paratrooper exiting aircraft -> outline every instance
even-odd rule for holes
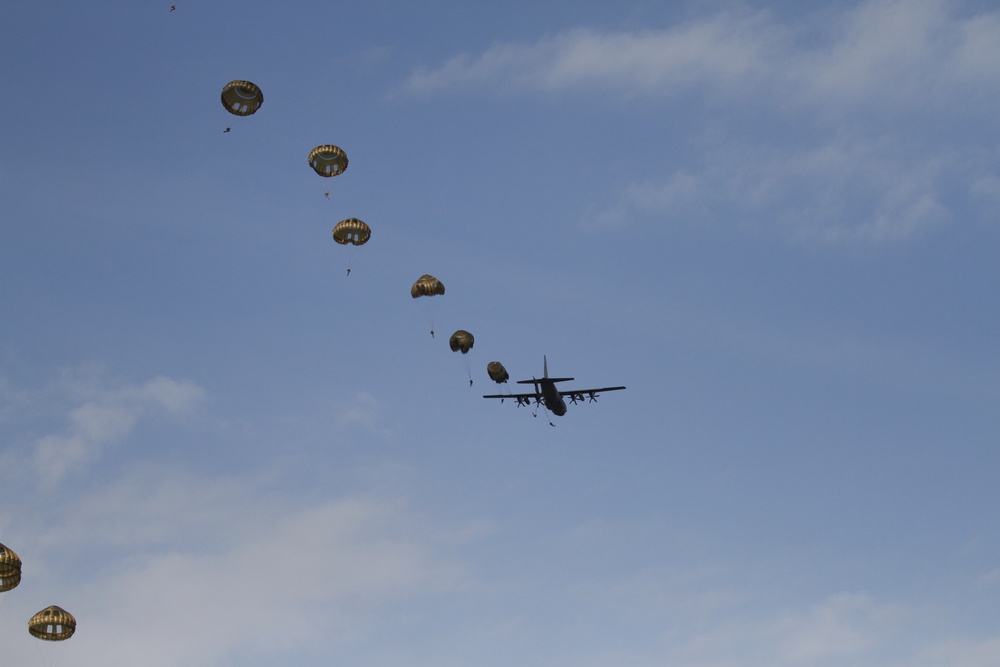
[[[533,384],[535,391],[531,393],[484,395],[483,398],[515,399],[518,406],[531,406],[533,401],[536,409],[532,416],[537,416],[537,406],[541,405],[557,416],[562,416],[567,412],[566,397],[573,404],[580,402],[595,402],[600,392],[624,390],[625,386],[606,387],[590,389],[583,389],[560,391],[556,389],[555,384],[559,382],[571,381],[575,378],[549,378],[547,367],[547,358],[543,355],[543,378],[517,381],[518,384]],[[549,420],[549,425],[555,425]]]

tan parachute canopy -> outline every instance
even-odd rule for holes
[[[2,544],[0,544],[0,592],[5,592],[13,589],[21,582],[21,572],[22,564],[20,559],[15,552]]]
[[[60,641],[70,638],[76,630],[76,619],[68,612],[57,606],[53,605],[37,613],[29,620],[28,627],[30,634],[40,639],[51,641]]]
[[[348,159],[346,153],[341,149],[334,145],[320,145],[310,151],[308,157],[308,161],[313,170],[319,175],[327,178],[336,176],[344,172],[348,166]]]
[[[369,226],[361,220],[354,218],[348,218],[338,223],[333,229],[332,235],[335,242],[342,245],[350,243],[357,246],[365,244],[370,238],[371,234],[371,230]]]
[[[458,330],[450,337],[449,344],[452,351],[460,351],[465,355],[474,345],[474,338],[472,334],[464,330]]]
[[[256,112],[263,103],[263,94],[259,87],[249,81],[235,80],[228,83],[223,89],[221,95],[222,105],[231,113],[238,116],[249,116]]]
[[[16,574],[20,574],[22,565],[21,561],[17,554],[12,550],[4,545],[0,543],[0,577],[4,577]]]
[[[424,274],[415,282],[411,288],[411,297],[415,299],[419,297],[426,296],[442,295],[445,294],[445,287],[438,279],[428,274]]]
[[[490,378],[498,384],[506,383],[509,379],[509,375],[504,366],[499,361],[491,361],[487,366],[487,370]]]

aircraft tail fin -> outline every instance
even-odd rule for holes
[[[560,382],[571,381],[575,379],[571,377],[559,378],[551,378],[548,376],[547,361],[547,357],[543,355],[543,379],[537,379],[517,381],[518,384],[536,384],[542,381],[553,383]]]

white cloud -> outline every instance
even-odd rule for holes
[[[970,119],[992,124],[1000,99],[999,12],[964,15],[958,5],[937,0],[875,0],[822,10],[788,22],[776,12],[741,8],[712,12],[666,29],[610,32],[578,28],[527,43],[497,43],[478,55],[457,55],[440,68],[415,72],[405,86],[413,93],[479,85],[502,91],[603,94],[602,99],[671,98],[686,103],[676,133],[693,149],[687,165],[657,165],[641,159],[635,162],[645,173],[644,180],[622,185],[618,201],[597,207],[581,222],[586,228],[622,228],[643,217],[779,232],[789,238],[822,242],[890,243],[914,237],[953,221],[959,200],[996,197],[995,159],[981,155],[987,125],[977,131]],[[760,118],[748,134],[739,118]]]
[[[57,381],[38,391],[16,390],[6,380],[0,388],[0,412],[10,422],[23,409],[25,420],[41,414],[67,423],[63,431],[34,437],[30,463],[16,460],[17,456],[11,449],[4,453],[4,460],[16,469],[32,468],[42,484],[51,485],[70,473],[99,458],[107,448],[127,439],[141,420],[164,416],[174,419],[192,415],[206,402],[206,391],[195,383],[158,376],[140,384],[131,383],[109,376],[101,366],[90,364],[66,370]]]
[[[82,627],[63,655],[81,667],[114,667],[139,663],[153,667],[266,664],[277,655],[306,662],[328,660],[357,651],[370,657],[383,646],[417,665],[457,664],[476,651],[515,644],[528,665],[552,664],[553,642],[565,642],[558,652],[578,665],[662,665],[755,667],[852,665],[858,667],[971,665],[985,667],[997,648],[996,640],[975,641],[952,637],[943,627],[936,635],[914,637],[914,628],[931,627],[942,609],[920,611],[881,601],[866,593],[847,592],[776,612],[768,592],[748,590],[746,570],[671,562],[635,573],[625,570],[610,573],[603,558],[567,578],[565,564],[552,563],[539,572],[519,572],[498,582],[481,581],[475,572],[488,566],[458,558],[461,544],[484,541],[471,551],[503,549],[508,531],[484,531],[476,519],[456,528],[439,526],[398,498],[281,491],[274,483],[250,478],[217,479],[149,465],[105,486],[98,494],[68,500],[59,507],[27,510],[8,522],[31,574],[24,583],[32,595],[13,599],[12,616],[33,612],[51,600],[76,613]],[[6,659],[17,665],[36,656],[27,633],[0,623]],[[602,523],[582,527],[585,543],[617,534],[623,547],[632,544],[628,535]],[[415,655],[416,647],[449,641],[458,633],[468,645],[438,647],[438,656]],[[483,618],[455,618],[455,610],[477,610]],[[481,664],[503,665],[504,655],[488,654]],[[431,635],[413,638],[414,629]]]
[[[845,656],[861,652],[878,643],[887,623],[892,619],[893,613],[891,609],[877,607],[868,595],[842,593],[831,597],[805,614],[795,615],[778,621],[772,631],[777,637],[777,650],[786,662],[793,664],[811,664],[820,659],[836,656]]]
[[[773,29],[761,16],[745,13],[725,13],[671,30],[634,33],[605,33],[579,28],[529,44],[495,44],[478,57],[464,55],[453,58],[438,70],[419,70],[412,75],[405,87],[412,92],[427,92],[459,85],[489,83],[509,87],[554,91],[595,86],[606,86],[628,93],[664,91],[710,79],[745,86],[755,73],[765,70],[770,59],[767,34]]]
[[[973,640],[958,640],[943,642],[921,651],[910,660],[907,664],[913,667],[996,667],[1000,653],[1000,638],[991,638],[979,641]]]
[[[996,568],[982,575],[979,579],[980,584],[990,587],[1000,586],[1000,568]]]
[[[359,392],[349,401],[337,407],[337,426],[343,429],[358,429],[384,439],[393,437],[396,432],[396,428],[388,424],[382,413],[381,405],[377,398],[366,392]]]
[[[679,170],[660,183],[652,182],[628,186],[617,203],[592,213],[582,224],[592,228],[623,225],[633,218],[655,216],[679,224],[741,227],[748,230],[777,229],[789,237],[803,240],[882,242],[901,240],[943,225],[951,219],[950,209],[942,199],[942,176],[962,168],[960,158],[915,155],[894,140],[868,141],[840,138],[809,149],[794,151],[720,145],[706,152],[701,168]]]
[[[882,103],[936,105],[944,93],[960,88],[995,100],[997,93],[996,75],[1000,72],[995,46],[1000,40],[1000,17],[993,14],[959,17],[954,4],[933,0],[874,0],[834,14],[815,15],[795,24],[783,22],[771,12],[742,9],[719,11],[667,29],[609,33],[580,27],[529,43],[496,43],[477,56],[458,55],[436,69],[420,69],[404,85],[409,92],[422,93],[469,85],[552,92],[603,88],[628,95],[670,95],[689,88],[702,88],[732,100],[750,92],[765,98],[825,108],[878,99]]]
[[[206,394],[203,388],[191,382],[178,381],[162,376],[156,376],[138,388],[138,400],[157,407],[172,415],[181,415],[189,413],[205,402]]]
[[[74,665],[216,665],[227,656],[245,650],[265,655],[281,651],[337,647],[371,631],[370,617],[381,606],[420,595],[459,591],[470,580],[466,566],[440,558],[438,550],[456,540],[456,533],[432,526],[400,501],[373,497],[327,498],[316,503],[274,492],[266,485],[249,479],[221,481],[152,468],[131,474],[93,497],[77,499],[40,522],[23,515],[17,523],[23,554],[28,554],[35,591],[57,592],[61,601],[80,620],[81,630],[73,640]],[[11,641],[6,630],[0,630],[10,660],[32,655],[23,642]]]

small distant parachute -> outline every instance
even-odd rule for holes
[[[411,286],[411,297],[415,299],[419,297],[428,297],[445,294],[445,286],[436,278],[428,274],[424,274]]]
[[[495,382],[499,384],[506,383],[509,379],[509,374],[503,365],[497,361],[492,361],[487,366],[487,371],[490,378]]]
[[[48,641],[61,641],[70,638],[75,632],[77,623],[73,615],[58,606],[52,605],[32,616],[28,624],[28,628],[31,635],[37,638]]]
[[[0,543],[0,592],[5,592],[13,589],[21,582],[21,576],[22,562],[16,553],[4,545]]]
[[[462,354],[466,354],[474,347],[474,338],[472,334],[464,330],[457,330],[451,337],[449,341],[450,348],[454,352],[461,351]]]
[[[226,84],[221,93],[221,100],[224,107],[232,114],[239,116],[248,116],[253,114],[259,109],[263,102],[263,94],[259,87],[249,81],[235,80]]]
[[[370,227],[358,218],[348,218],[338,223],[333,229],[332,235],[335,242],[342,245],[351,244],[358,246],[363,245],[370,239],[371,233]]]

